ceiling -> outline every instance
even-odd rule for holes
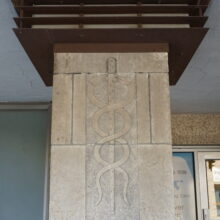
[[[171,100],[172,112],[180,113],[183,112],[192,112],[199,113],[220,112],[220,29],[220,0],[212,0],[206,14],[210,15],[206,26],[211,29],[208,33],[176,86],[171,87]],[[1,0],[0,3],[0,102],[44,102],[51,101],[51,88],[46,87],[33,66],[13,32],[12,28],[16,26],[12,18],[16,15],[14,9],[10,1],[6,0]]]

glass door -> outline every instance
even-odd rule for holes
[[[198,155],[199,167],[200,185],[201,201],[201,205],[203,216],[203,220],[220,220],[220,152],[199,152]]]
[[[173,155],[174,177],[174,190],[175,212],[175,220],[196,220],[197,218],[196,207],[196,200],[195,179],[194,154],[192,152],[174,152]]]

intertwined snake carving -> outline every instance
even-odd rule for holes
[[[97,134],[103,138],[95,144],[94,152],[94,156],[97,162],[103,165],[103,168],[97,173],[96,178],[96,183],[98,191],[99,196],[96,205],[98,206],[101,202],[103,197],[103,193],[100,181],[103,175],[107,172],[113,170],[119,172],[122,176],[124,180],[123,195],[123,200],[128,205],[127,192],[129,182],[129,178],[127,172],[120,167],[129,159],[130,152],[130,148],[128,143],[123,137],[130,129],[132,125],[132,120],[130,114],[123,108],[133,101],[134,95],[134,89],[131,82],[134,80],[127,80],[123,77],[121,77],[117,74],[105,74],[106,78],[108,81],[108,102],[104,103],[98,99],[95,95],[95,87],[98,85],[95,85],[91,82],[89,82],[88,89],[88,96],[91,102],[100,109],[94,113],[92,117],[92,125]],[[123,120],[123,127],[121,130],[117,131],[114,130],[112,133],[103,131],[100,127],[100,119],[102,115],[107,113],[109,114],[114,113],[120,114]],[[123,150],[123,154],[120,160],[111,163],[103,159],[100,152],[104,144],[112,142],[120,144]],[[114,83],[116,82],[125,85],[126,92],[126,96],[123,100],[115,102],[114,98],[111,93],[113,91],[114,93]],[[113,124],[114,126],[114,119]]]

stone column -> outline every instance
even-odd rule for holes
[[[168,53],[146,53],[55,53],[55,65],[53,93],[52,132],[50,187],[50,220],[174,220],[173,186],[170,105],[168,71]]]

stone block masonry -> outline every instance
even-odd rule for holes
[[[174,220],[173,181],[170,106],[168,71],[168,53],[161,53],[146,53],[59,53],[55,53],[52,119],[50,190],[50,201],[49,220],[56,220]]]

